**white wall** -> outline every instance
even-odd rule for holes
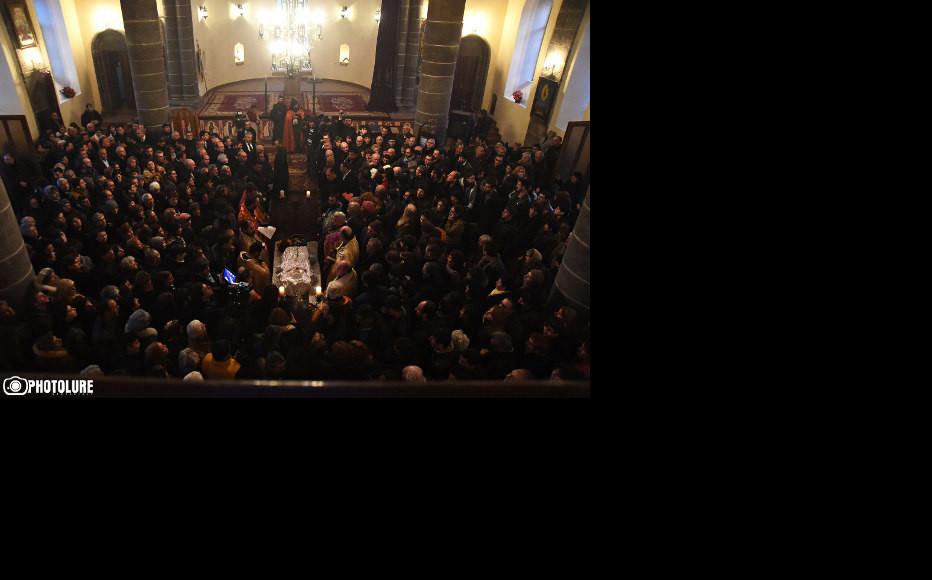
[[[18,92],[22,83],[17,72],[14,74],[11,64],[16,65],[8,61],[6,49],[0,56],[0,115],[21,115],[25,114]]]
[[[494,117],[498,125],[503,140],[509,143],[523,143],[530,120],[530,108],[528,104],[533,98],[549,44],[563,0],[554,0],[535,71],[534,81],[525,95],[525,99],[520,105],[505,97],[505,86],[514,50],[514,44],[517,37],[521,16],[526,0],[509,0],[507,12],[501,38],[501,44],[498,52],[496,78],[494,89],[499,99]]]
[[[562,135],[565,131],[568,122],[588,120],[588,113],[590,102],[590,62],[590,30],[589,7],[587,7],[582,20],[570,54],[569,64],[566,68],[564,80],[554,106],[554,112],[551,116],[551,124],[550,129]]]
[[[489,43],[491,51],[489,69],[481,108],[489,109],[497,75],[501,72],[497,64],[497,54],[500,50],[503,28],[509,3],[501,0],[467,0],[464,16],[463,36],[474,34],[481,37]]]
[[[530,104],[536,91],[538,79],[547,57],[547,51],[563,0],[554,0],[547,28],[539,55],[532,85],[526,93],[524,102],[516,105],[505,92],[505,86],[517,36],[521,16],[526,0],[508,0],[506,13],[502,21],[500,38],[497,47],[493,47],[492,68],[489,79],[494,78],[493,87],[498,99],[494,117],[498,125],[503,140],[509,143],[523,143],[530,120]],[[565,69],[563,82],[551,115],[551,130],[557,130],[556,123],[570,121],[589,120],[588,83],[583,87],[573,84],[573,73],[577,57],[587,60],[584,66],[588,68],[589,51],[580,48],[589,19],[588,6],[575,41],[570,60]],[[585,109],[579,118],[580,107]],[[568,110],[563,112],[564,101]],[[485,102],[486,107],[491,103]]]
[[[80,116],[84,112],[86,104],[93,103],[99,111],[99,99],[96,95],[96,78],[94,74],[89,41],[85,41],[79,21],[79,13],[85,10],[89,3],[85,0],[61,0],[62,11],[79,84],[81,89],[75,97],[59,103],[63,119],[66,124],[73,122],[80,124]]]
[[[275,0],[247,0],[245,18],[232,18],[233,3],[229,0],[192,0],[193,17],[197,20],[195,27],[196,40],[203,52],[206,89],[245,79],[263,78],[270,72],[272,27],[266,25],[264,40],[258,37],[258,21],[267,21],[276,4]],[[310,12],[313,18],[320,18],[322,25],[322,40],[312,36],[311,60],[317,77],[347,81],[367,87],[371,86],[378,29],[375,14],[381,5],[381,0],[311,2]],[[233,46],[240,41],[245,47],[245,64],[233,65]],[[350,44],[350,63],[346,65],[339,64],[339,46],[344,43]],[[197,6],[205,3],[209,11],[206,21],[197,18]],[[350,9],[347,19],[340,19],[339,9],[346,4]]]
[[[93,96],[87,88],[95,83],[92,70],[87,65],[89,51],[85,54],[84,42],[75,7],[75,0],[60,0],[63,19],[67,30],[67,39],[74,68],[67,73],[72,79],[62,79],[58,72],[53,70],[53,77],[58,87],[75,82],[82,89],[73,99],[65,99],[59,94],[59,105],[64,123],[79,122],[85,104],[93,100]],[[6,34],[2,34],[3,56],[5,70],[0,75],[0,94],[2,98],[1,110],[8,114],[25,114],[33,139],[38,136],[38,128],[28,95],[18,68],[19,64],[15,51]],[[27,0],[27,6],[41,51],[44,62],[48,65],[50,60],[47,52],[42,29],[38,21],[34,0]],[[93,4],[95,0],[80,0],[82,9],[88,4]],[[118,6],[118,0],[114,0]]]

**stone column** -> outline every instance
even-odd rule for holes
[[[191,0],[163,0],[166,5],[173,1],[176,6],[176,15],[178,42],[177,50],[180,68],[181,80],[181,94],[186,103],[190,104],[198,102],[200,98],[197,69],[197,59],[194,35],[194,26]]]
[[[199,100],[195,42],[190,0],[163,0],[165,15],[165,48],[169,101],[172,106],[192,106],[197,104]]]
[[[421,25],[420,20],[421,0],[402,0],[400,13],[399,36],[397,44],[395,98],[398,109],[413,109],[416,103],[417,93],[417,70],[420,53],[420,41]]]
[[[588,314],[590,307],[590,197],[588,190],[573,230],[555,280],[551,297],[551,302],[563,302]]]
[[[160,30],[159,17],[155,0],[120,0],[132,72],[138,114],[141,122],[149,130],[160,130],[162,124],[170,121],[170,115],[163,43]]]
[[[371,111],[393,112],[397,110],[396,102],[397,48],[401,23],[405,21],[400,10],[400,0],[381,0],[381,18],[378,31],[375,61],[369,101],[367,109]]]
[[[17,310],[23,305],[28,290],[32,284],[35,276],[32,264],[15,214],[3,182],[0,179],[0,299],[5,300]]]
[[[167,0],[163,1],[165,28],[165,52],[167,87],[170,103],[174,104],[182,97],[181,82],[181,67],[177,50],[179,33],[178,29],[177,6],[173,0]]]
[[[462,30],[465,0],[430,0],[423,36],[422,58],[416,106],[415,127],[418,133],[425,132],[433,134],[436,138],[439,146],[444,142],[449,121],[450,102],[458,51]]]

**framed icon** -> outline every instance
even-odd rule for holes
[[[17,49],[23,49],[37,46],[36,36],[30,19],[25,1],[13,1],[6,3],[8,21],[11,27],[12,35],[15,40]]]
[[[531,114],[547,121],[551,113],[552,108],[555,102],[559,84],[555,81],[541,77],[538,80],[534,101],[531,110]]]

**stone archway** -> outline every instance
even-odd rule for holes
[[[461,39],[458,54],[451,97],[450,109],[459,111],[478,112],[481,108],[489,68],[491,51],[488,43],[480,37],[475,35],[467,35]]]
[[[109,113],[128,110],[135,112],[136,108],[133,83],[128,50],[125,35],[121,32],[111,29],[98,33],[92,41],[92,55],[96,73],[97,81],[102,103],[102,112]]]

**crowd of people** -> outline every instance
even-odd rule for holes
[[[462,380],[589,379],[589,323],[585,313],[551,300],[551,288],[585,193],[580,174],[562,183],[553,175],[561,144],[558,136],[530,148],[487,142],[482,135],[444,143],[375,125],[355,127],[349,119],[318,116],[301,121],[309,170],[319,184],[322,287],[317,301],[281,295],[271,281],[271,242],[257,230],[267,219],[267,200],[288,185],[286,149],[280,144],[267,151],[249,128],[232,137],[162,127],[153,133],[137,123],[108,123],[95,112],[76,123],[45,128],[31,155],[5,154],[0,169],[37,276],[22,305],[0,301],[0,369],[28,372],[135,375],[186,379]],[[238,285],[224,280],[224,269],[236,274]]]

